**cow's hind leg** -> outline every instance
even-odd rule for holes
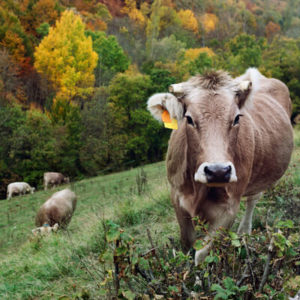
[[[244,233],[251,234],[252,228],[252,219],[255,206],[258,200],[261,198],[262,194],[263,193],[258,193],[258,194],[251,196],[247,197],[246,206],[246,210],[243,218],[239,226],[238,230],[238,234],[242,234]]]

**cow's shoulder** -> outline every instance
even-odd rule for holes
[[[188,165],[187,158],[187,142],[185,126],[180,126],[178,130],[172,132],[171,137],[169,141],[169,145],[168,149],[166,162],[167,166],[167,173],[169,182],[175,187],[178,187],[184,184],[187,169]]]

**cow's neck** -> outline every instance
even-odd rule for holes
[[[192,217],[198,216],[204,219],[207,217],[203,213],[205,207],[210,206],[226,204],[229,197],[227,192],[225,188],[221,187],[209,187],[204,184],[198,183],[191,179],[188,184],[185,183],[180,190],[179,197],[179,205],[185,209]]]

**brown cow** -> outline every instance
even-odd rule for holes
[[[201,76],[196,76],[183,83],[171,85],[170,90],[173,94],[167,93],[154,95],[148,101],[148,108],[156,119],[161,120],[161,115],[164,110],[168,110],[170,117],[178,120],[178,130],[173,130],[169,143],[167,158],[167,169],[168,179],[171,185],[171,196],[181,231],[181,240],[184,250],[188,250],[194,243],[195,233],[192,218],[198,216],[209,223],[209,234],[205,237],[206,245],[200,250],[196,252],[195,259],[196,266],[209,253],[216,230],[221,227],[230,228],[236,216],[242,195],[247,197],[246,212],[238,229],[238,233],[250,233],[252,228],[252,216],[256,201],[260,198],[263,191],[274,184],[284,173],[288,166],[293,148],[293,133],[290,121],[291,103],[288,88],[279,80],[266,78],[256,69],[250,67],[245,74],[235,79],[231,78],[227,73],[220,71],[213,71]]]
[[[50,187],[55,187],[58,185],[70,182],[69,177],[64,176],[62,173],[56,172],[48,172],[44,173],[44,190],[46,190]]]
[[[53,194],[40,208],[37,214],[36,219],[36,226],[42,226],[46,225],[52,227],[57,223],[60,227],[66,227],[69,223],[75,210],[76,206],[77,198],[74,192],[69,189],[65,189],[60,191]]]

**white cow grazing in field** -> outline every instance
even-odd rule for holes
[[[17,195],[23,195],[27,193],[29,193],[33,194],[35,190],[35,188],[30,186],[28,183],[24,182],[13,182],[15,183],[10,183],[7,187],[7,199],[10,199],[12,196]]]
[[[76,206],[77,198],[75,193],[69,189],[65,189],[60,191],[53,194],[40,208],[37,214],[36,219],[36,226],[41,226],[48,225],[51,227],[57,223],[60,227],[66,227],[69,223],[75,210]]]

